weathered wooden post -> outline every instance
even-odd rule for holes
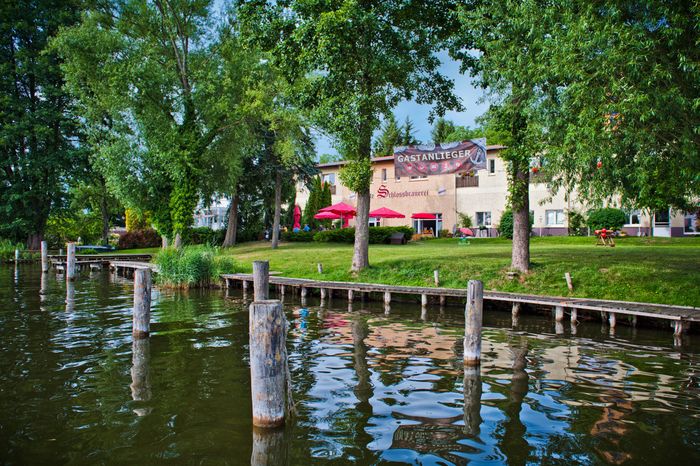
[[[512,327],[516,327],[518,324],[519,320],[519,316],[521,308],[521,303],[517,302],[513,302],[512,305]]]
[[[385,291],[384,294],[384,304],[386,305],[390,305],[391,301],[391,292],[387,291]]]
[[[287,363],[285,346],[287,327],[281,302],[277,300],[268,300],[265,294],[269,282],[267,262],[254,268],[254,287],[256,291],[255,298],[249,309],[250,317],[249,321],[251,386],[253,421],[253,426],[268,428],[283,425],[285,421],[285,406],[286,372]]]
[[[18,248],[16,248],[15,251],[15,263],[19,263],[20,259],[20,252]]]
[[[435,269],[437,270],[434,270],[434,282],[436,287],[439,287],[439,282],[440,284],[439,277],[439,270]]]
[[[428,298],[427,294],[422,294],[421,297],[421,306],[422,308],[426,308],[428,304]]]
[[[442,309],[445,306],[446,302],[446,296],[442,295],[440,295],[439,298],[439,305]]]
[[[468,366],[464,368],[463,384],[464,398],[464,427],[466,435],[472,437],[478,436],[480,432],[480,425],[482,421],[480,414],[482,390],[482,385],[479,366]]]
[[[75,283],[71,281],[66,281],[66,298],[65,302],[66,306],[66,313],[70,314],[74,311],[75,305]]]
[[[468,283],[468,292],[465,313],[464,361],[464,366],[476,366],[480,364],[481,354],[481,338],[483,314],[483,282],[478,280],[470,280]]]
[[[353,291],[354,290],[350,289],[348,291],[348,302],[351,303],[353,302]]]
[[[566,282],[568,287],[569,291],[573,291],[573,286],[571,276],[569,272],[566,272],[565,275]]]
[[[302,286],[301,288],[300,295],[301,299],[306,299],[307,295],[307,288]]]
[[[133,316],[132,334],[135,339],[148,337],[150,332],[150,318],[151,296],[152,283],[151,270],[148,268],[138,268],[134,270],[134,293]]]
[[[318,263],[317,265],[317,269],[319,274],[323,274],[323,267],[322,263]]]
[[[574,325],[578,322],[577,319],[577,308],[571,308],[570,320],[571,320],[572,325]]]
[[[611,329],[615,329],[616,325],[616,314],[612,312],[610,313],[609,314],[609,325]]]
[[[59,252],[58,254],[59,256],[63,256],[63,249],[61,248],[59,248]]]
[[[133,401],[149,401],[151,397],[150,368],[150,339],[146,338],[134,338],[132,341],[132,366],[130,371],[132,382],[130,386]],[[139,416],[144,416],[151,412],[152,408],[136,408],[132,411]]]
[[[75,245],[74,241],[67,244],[66,272],[66,280],[74,280],[76,277],[76,268]]]
[[[263,301],[269,299],[269,261],[253,261],[253,268],[254,290],[254,301]]]
[[[327,294],[327,289],[325,288],[320,288],[320,297],[321,301],[325,301]]]
[[[41,264],[42,272],[45,273],[49,271],[48,248],[47,241],[42,241],[41,244]]]
[[[564,318],[564,307],[562,306],[555,306],[555,321],[558,322],[562,322]]]

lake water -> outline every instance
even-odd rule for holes
[[[291,324],[288,341],[296,416],[281,432],[255,434],[256,454],[267,454],[274,464],[700,464],[700,337],[692,334],[675,347],[671,331],[619,327],[614,337],[599,322],[579,325],[574,336],[567,324],[562,335],[556,335],[553,322],[540,316],[521,316],[518,327],[511,329],[509,313],[486,309],[481,371],[465,373],[462,363],[463,308],[430,306],[424,320],[417,304],[393,305],[387,316],[381,303],[354,303],[350,311],[346,300],[336,297],[322,309],[314,298],[303,311],[297,299],[287,294],[285,306]],[[52,272],[43,278],[37,266],[20,266],[18,270],[0,266],[0,464],[12,464],[249,464],[254,446],[250,404],[247,303],[237,291],[226,297],[224,291],[154,292],[152,335],[147,341],[131,342],[132,281],[104,273],[83,274],[69,287]]]

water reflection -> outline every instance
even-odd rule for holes
[[[222,299],[224,292],[164,292],[153,304],[152,337],[132,342],[129,315],[133,294],[132,281],[102,273],[70,283],[42,275],[40,269],[22,265],[16,286],[12,267],[0,268],[0,389],[0,423],[3,427],[3,462],[18,464],[68,463],[84,457],[92,463],[160,462],[238,464],[375,464],[384,462],[424,464],[509,463],[630,464],[636,461],[659,464],[700,464],[700,345],[693,335],[686,336],[681,353],[668,332],[619,326],[613,340],[598,322],[578,324],[576,334],[553,335],[551,319],[521,315],[516,329],[511,328],[511,314],[489,309],[485,315],[481,367],[465,370],[462,365],[463,307],[445,307],[444,314],[430,313],[421,321],[418,306],[394,302],[387,316],[382,303],[358,303],[348,313],[345,298],[320,308],[318,299],[309,296],[307,310],[289,304],[285,309],[294,322],[289,332],[288,347],[297,417],[282,431],[255,433],[251,426],[248,354],[248,314],[239,290],[229,290],[229,299]]]
[[[134,338],[132,342],[132,364],[130,372],[131,376],[131,384],[130,384],[132,399],[137,402],[146,401],[150,401],[152,395],[150,377],[150,338]],[[151,412],[153,408],[147,407],[133,408],[133,411],[138,416],[145,416]]]

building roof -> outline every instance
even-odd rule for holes
[[[347,161],[343,160],[339,161],[326,163],[316,165],[317,168],[328,168],[332,167],[341,166],[347,163]],[[372,158],[371,161],[373,163],[377,162],[392,161],[394,160],[394,156],[392,155],[390,156],[385,156]],[[487,145],[487,152],[500,150],[505,148],[507,146],[499,145]]]

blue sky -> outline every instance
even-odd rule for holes
[[[461,112],[449,112],[444,116],[459,126],[475,126],[475,119],[483,114],[488,109],[488,104],[482,101],[483,91],[474,87],[469,76],[459,74],[459,63],[450,59],[446,52],[437,55],[443,61],[440,71],[455,82],[454,91],[460,99],[465,110]],[[412,101],[404,101],[397,106],[394,112],[399,124],[403,124],[407,116],[412,120],[415,130],[416,138],[421,141],[430,141],[430,133],[432,126],[428,121],[431,105],[420,105]],[[318,135],[316,142],[317,154],[334,154],[338,152],[332,147],[331,139]]]

